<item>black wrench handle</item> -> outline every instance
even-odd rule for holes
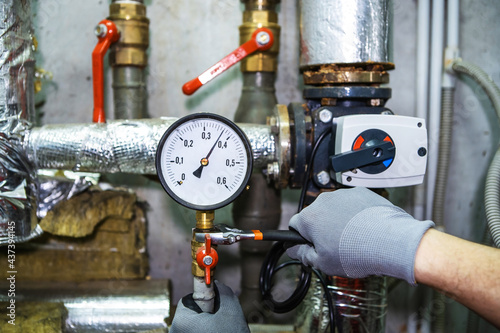
[[[261,231],[262,235],[262,240],[267,241],[281,241],[300,244],[305,244],[310,243],[297,232],[292,230],[265,230]]]

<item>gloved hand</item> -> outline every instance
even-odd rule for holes
[[[380,196],[365,188],[358,187],[320,194],[314,202],[299,213],[293,216],[289,223],[290,227],[296,230],[313,245],[296,245],[287,250],[288,255],[320,270],[326,274],[354,278],[362,278],[371,275],[385,275],[403,279],[412,285],[416,284],[414,273],[414,262],[417,249],[425,232],[435,224],[431,221],[418,221],[401,209]]]
[[[194,301],[191,294],[187,295],[179,301],[174,317],[171,328],[169,332],[174,333],[194,333],[198,332],[215,333],[245,333],[250,332],[238,299],[229,287],[215,280],[215,290],[216,294],[215,305],[215,314],[203,313]]]

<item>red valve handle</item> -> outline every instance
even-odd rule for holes
[[[255,30],[250,39],[235,50],[200,75],[196,78],[184,84],[182,88],[183,94],[190,95],[197,91],[200,87],[213,79],[247,56],[257,51],[265,51],[272,47],[274,40],[271,30],[264,28],[260,28]]]
[[[104,98],[104,57],[111,44],[119,40],[120,35],[116,26],[115,23],[109,20],[102,20],[98,25],[96,29],[96,33],[98,37],[98,42],[92,53],[92,63],[93,85],[94,103],[93,118],[93,122],[100,123],[105,123]]]
[[[210,234],[206,233],[205,236],[205,245],[199,248],[197,252],[196,259],[199,266],[205,269],[205,283],[210,286],[211,280],[211,269],[217,265],[218,259],[218,255],[215,249],[211,248],[211,239]]]

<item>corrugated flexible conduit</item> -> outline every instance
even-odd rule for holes
[[[439,133],[439,151],[436,175],[436,179],[434,187],[434,194],[432,214],[432,219],[435,223],[437,228],[442,231],[445,231],[444,218],[444,210],[445,198],[449,167],[450,154],[451,150],[452,132],[452,126],[454,107],[453,109],[455,87],[441,87],[441,109]],[[431,331],[436,333],[445,332],[445,312],[442,311],[434,316],[431,325]],[[434,290],[433,297],[433,301],[441,305],[444,309],[445,303],[445,296]]]
[[[500,145],[488,169],[485,187],[485,202],[486,218],[495,246],[500,248]],[[476,81],[484,90],[491,101],[500,120],[500,90],[494,82],[482,69],[475,65],[464,61],[455,61],[451,68],[458,73],[467,75]]]
[[[441,114],[440,123],[439,146],[438,167],[436,173],[436,181],[434,191],[434,198],[433,203],[432,218],[438,228],[444,228],[444,205],[450,156],[451,146],[453,111],[454,96],[455,88],[453,87],[443,87],[441,91]]]

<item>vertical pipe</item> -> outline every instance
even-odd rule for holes
[[[333,1],[329,0],[301,0],[301,66],[302,70],[323,71],[328,65],[334,69],[358,67],[366,71],[373,71],[373,65],[386,70],[394,68],[392,61],[392,1],[386,0]],[[385,326],[386,287],[386,278],[372,277],[365,279],[354,279],[335,277],[328,277],[329,285],[335,304],[336,327],[339,332],[382,332]],[[307,315],[303,322],[297,321],[298,332],[324,332],[326,325],[321,326],[321,320],[324,310],[323,292],[319,292],[320,301],[314,298],[314,291],[310,291],[308,302],[304,302],[303,308],[297,312]],[[363,84],[375,85],[372,81],[351,83],[347,78],[334,84],[344,87]],[[325,81],[316,83],[325,86],[330,83]],[[353,107],[351,112],[356,112],[356,107]],[[342,110],[346,115],[350,112]],[[324,47],[334,45],[338,47]],[[340,103],[338,98],[335,102]]]
[[[213,270],[210,271],[211,279],[209,284],[206,283],[205,276],[205,269],[200,266],[197,261],[197,255],[199,250],[205,246],[212,246],[209,244],[197,242],[195,238],[195,233],[200,232],[214,232],[214,221],[215,215],[214,211],[196,211],[196,226],[193,230],[193,237],[191,241],[191,248],[192,262],[191,262],[193,278],[193,299],[203,312],[214,313],[215,307],[215,298],[216,298],[213,279]]]
[[[326,64],[343,64],[378,63],[392,65],[392,1],[386,0],[367,0],[345,1],[339,0],[335,1],[329,0],[300,0],[301,22],[300,26],[301,38],[301,44],[300,67],[304,68]]]
[[[427,189],[426,198],[426,219],[432,219],[432,204],[434,196],[434,186],[436,179],[436,171],[438,150],[439,134],[440,105],[442,72],[443,64],[443,49],[444,27],[444,0],[434,0],[432,3],[431,53],[430,74],[429,108],[427,120],[429,139],[429,148],[427,174],[427,181],[426,185]]]
[[[114,107],[114,113],[115,119],[142,119],[147,117],[147,93],[146,88],[144,68],[133,66],[116,66],[112,68],[113,80],[112,89],[113,87]]]
[[[278,229],[281,215],[281,192],[268,184],[260,169],[256,168],[249,182],[250,190],[245,192],[233,204],[233,215],[235,226],[241,229]],[[248,322],[261,322],[264,317],[261,312],[261,296],[259,284],[259,273],[264,259],[272,244],[265,242],[240,242],[242,279],[241,283],[242,291],[239,299]],[[242,122],[265,122],[267,116],[271,115],[272,110],[277,103],[274,91],[275,74],[271,72],[251,72],[243,74],[244,81],[242,94],[235,117],[235,121]]]
[[[0,163],[0,244],[10,244],[28,239],[42,232],[37,226],[36,211],[36,175],[34,167],[28,159],[22,145],[26,133],[34,116],[34,61],[31,20],[30,1],[6,0],[0,6]]]
[[[447,47],[458,48],[459,44],[459,0],[448,0],[447,3]]]
[[[245,11],[243,15],[243,24],[240,28],[240,41],[244,42],[259,25],[270,28],[275,36],[275,43],[269,51],[261,52],[246,59],[242,62],[241,67],[243,74],[243,89],[235,116],[234,121],[265,124],[267,117],[272,115],[272,111],[277,102],[274,86],[277,66],[277,54],[279,50],[279,27],[277,21],[276,5],[280,0],[241,0],[245,5]],[[233,205],[233,215],[235,226],[241,229],[278,229],[281,215],[281,192],[268,184],[260,169],[255,169],[249,184],[251,190],[245,192]],[[263,322],[267,315],[262,313],[261,296],[259,285],[259,275],[262,263],[271,245],[266,242],[242,242],[240,246],[242,275],[240,302],[248,322]]]
[[[416,80],[416,117],[427,119],[428,99],[429,69],[429,46],[430,10],[430,0],[422,0],[418,2],[417,37],[417,53]],[[425,220],[425,203],[426,189],[425,184],[415,186],[414,193],[414,210],[413,214],[416,219],[421,220]]]
[[[445,231],[444,215],[447,180],[449,169],[449,165],[452,137],[453,108],[456,77],[452,67],[453,62],[458,56],[459,50],[458,46],[459,40],[459,0],[448,0],[447,5],[446,47],[443,54],[441,92],[441,103],[439,133],[439,149],[432,212],[432,218],[438,228]],[[434,290],[433,303],[441,307],[441,311],[433,316],[431,326],[432,332],[445,332],[446,315],[445,296],[435,291]],[[437,77],[437,68],[435,74]]]
[[[426,218],[430,219],[437,217],[436,225],[438,229],[443,230],[444,226],[439,216],[435,216],[436,211],[434,210],[435,190],[441,188],[435,186],[438,179],[438,163],[439,159],[444,157],[439,150],[440,129],[441,100],[444,52],[443,44],[444,34],[444,15],[445,5],[444,0],[434,0],[432,4],[432,17],[430,77],[429,108],[428,121],[429,145],[427,187]],[[428,307],[429,311],[434,311],[435,307],[440,309],[441,313],[431,313],[426,317],[431,318],[430,331],[439,333],[444,331],[444,295],[433,291],[432,303]]]
[[[146,15],[146,8],[141,0],[114,0],[110,6],[110,15],[108,19],[112,20],[116,25],[120,33],[120,40],[112,45],[109,59],[113,74],[114,119],[139,119],[147,117],[147,97],[145,73],[145,68],[147,65],[147,56],[146,52],[149,42],[149,21]]]

